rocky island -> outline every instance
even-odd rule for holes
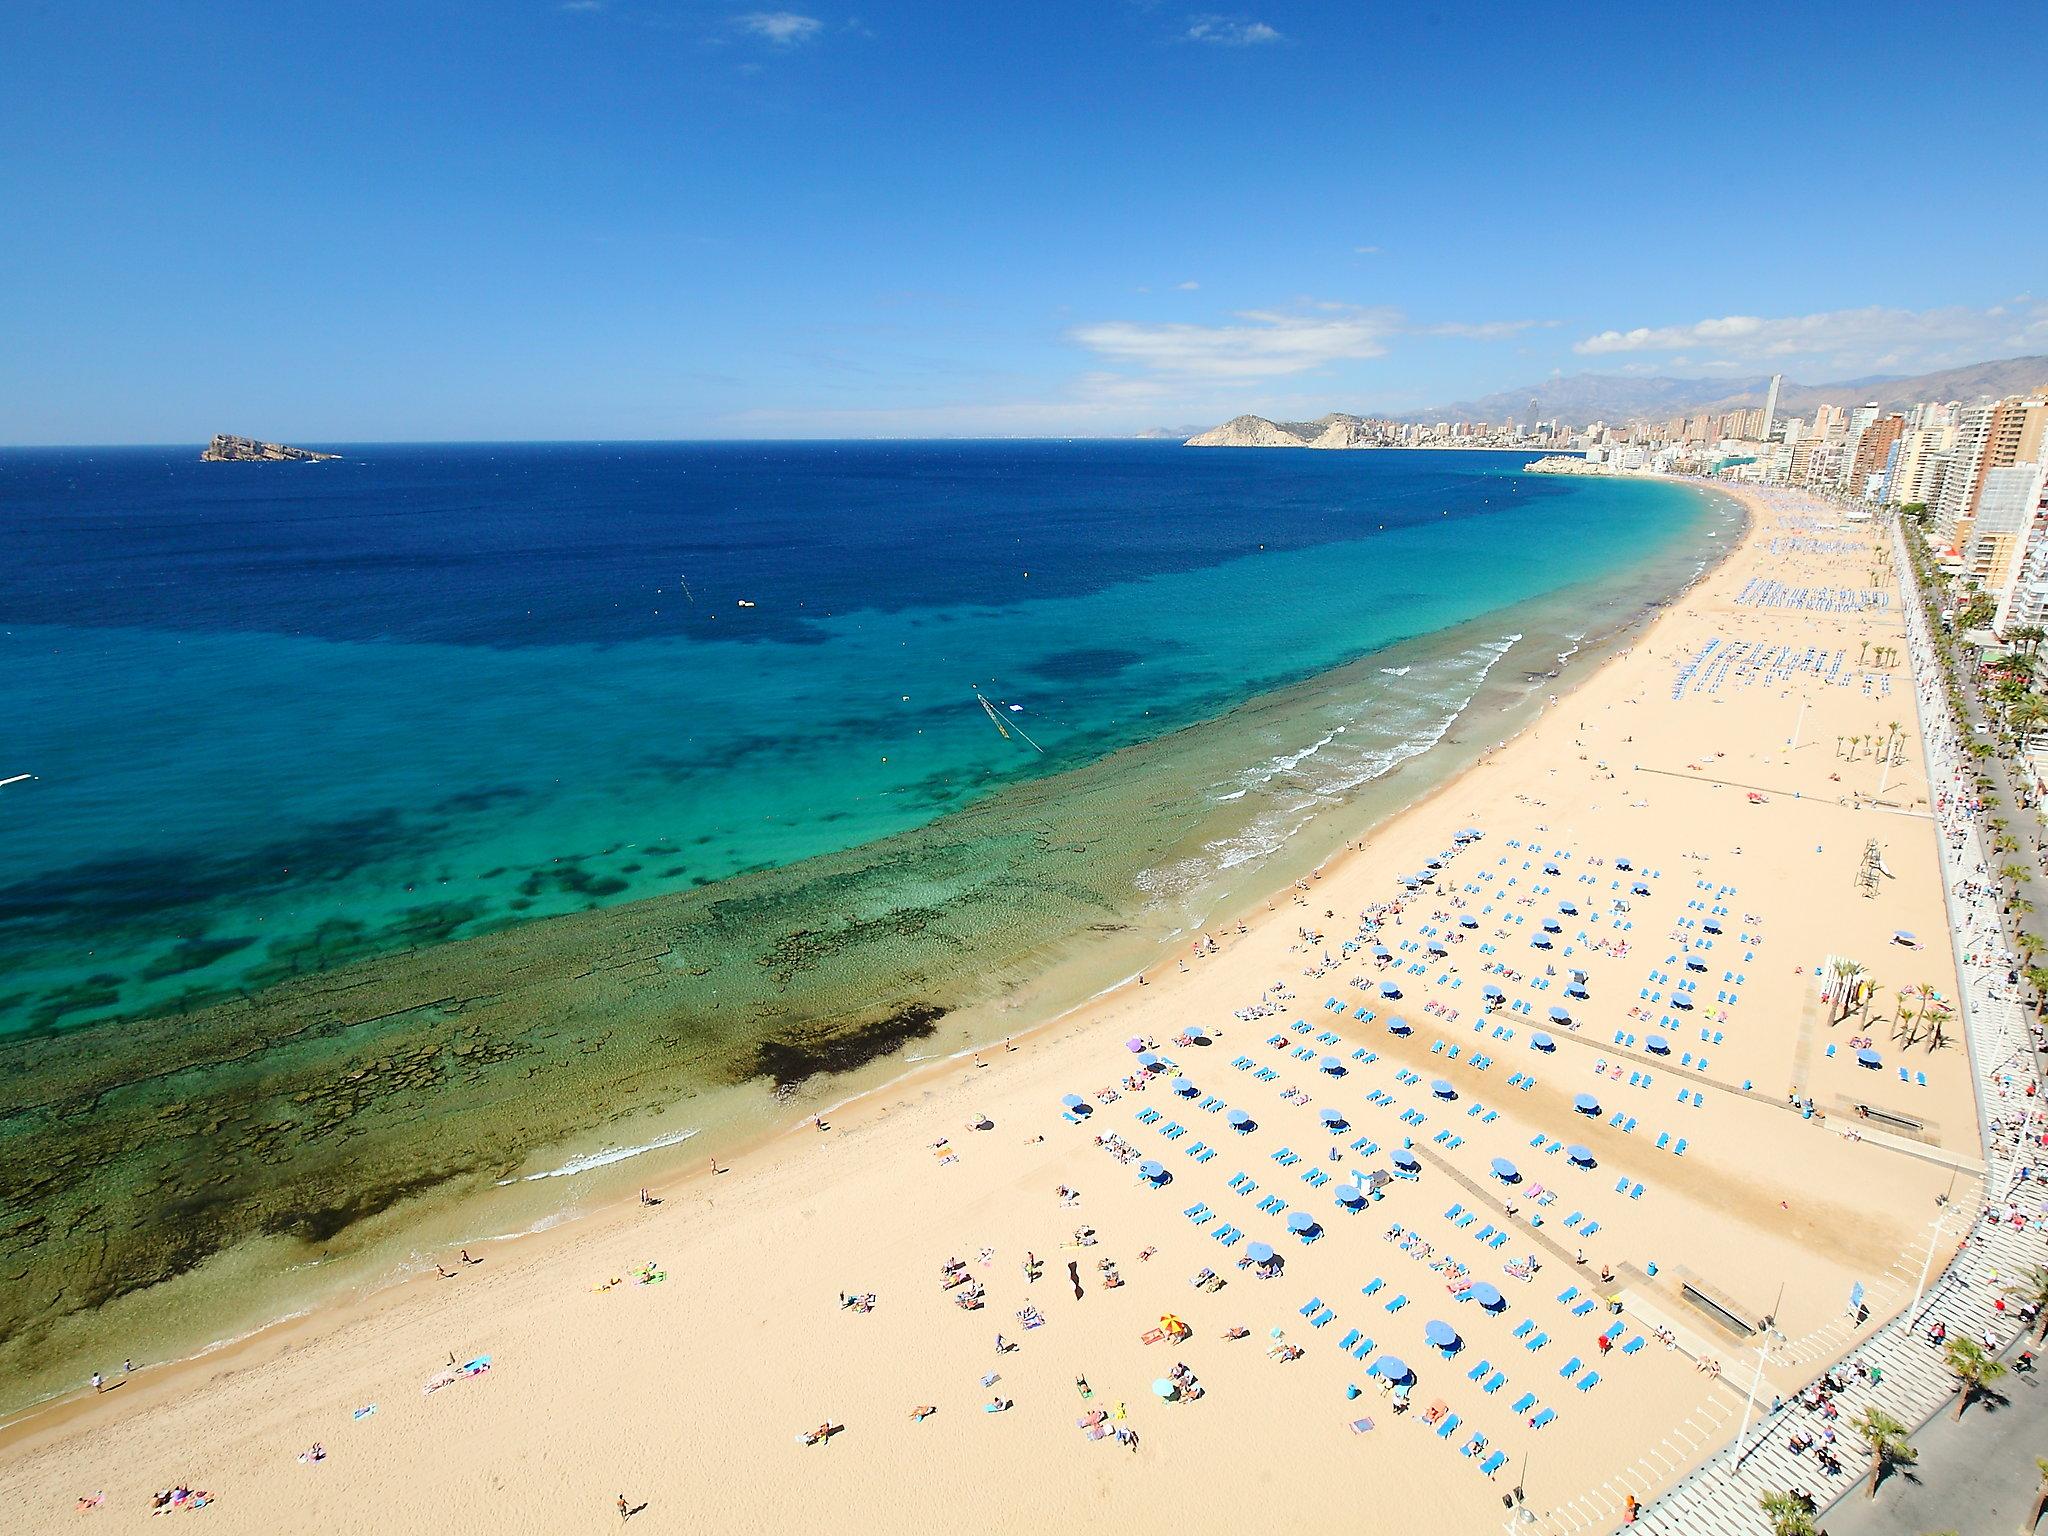
[[[202,462],[308,462],[340,459],[338,454],[325,453],[225,434],[216,434],[201,457]]]

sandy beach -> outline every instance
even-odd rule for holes
[[[224,1531],[598,1530],[686,1530],[777,1523],[1022,1530],[1059,1513],[1139,1529],[1222,1530],[1276,1515],[1302,1530],[1481,1530],[1519,1485],[1539,1520],[1625,1469],[1674,1478],[1734,1433],[1758,1351],[1708,1308],[1784,1333],[1761,1392],[1793,1389],[1914,1294],[1941,1195],[1974,1206],[1981,1142],[1964,1043],[1932,1032],[1956,986],[1911,688],[1897,580],[1873,525],[1842,528],[1820,504],[1755,495],[1740,548],[1523,732],[1237,927],[1006,1049],[932,1068],[639,1205],[486,1251],[412,1284],[58,1406],[0,1434],[0,1498],[28,1530],[80,1519],[117,1529],[140,1523],[160,1489],[204,1490],[206,1522]],[[1843,1019],[1823,994],[1846,959],[1874,990]]]

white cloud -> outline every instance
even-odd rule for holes
[[[779,46],[791,46],[810,41],[822,31],[823,23],[817,18],[786,11],[748,13],[735,19],[742,29]]]
[[[1454,337],[1477,340],[1499,340],[1511,337],[1532,328],[1555,326],[1558,321],[1510,320],[1481,322],[1444,322],[1416,327],[1415,334]]]
[[[1588,357],[1637,353],[1687,353],[1687,365],[1721,371],[1802,365],[1846,372],[1914,371],[1959,365],[2048,345],[2048,304],[2024,299],[1980,310],[1957,306],[1920,310],[1874,307],[1774,318],[1736,315],[1705,319],[1691,324],[1603,331],[1574,343],[1574,352]]]
[[[1382,247],[1375,245],[1360,245],[1353,248],[1355,254],[1364,255],[1375,255],[1381,253]]]
[[[1212,15],[1192,18],[1185,35],[1188,40],[1225,46],[1247,46],[1282,41],[1282,34],[1265,22]]]
[[[1153,373],[1198,378],[1259,379],[1305,372],[1334,362],[1375,357],[1385,353],[1384,338],[1399,328],[1400,316],[1392,310],[1346,309],[1309,315],[1250,310],[1235,317],[1239,324],[1208,326],[1181,323],[1153,325],[1114,321],[1078,327],[1070,333],[1074,340],[1114,364],[1140,367]]]
[[[1177,291],[1188,292],[1197,291],[1200,286],[1199,282],[1192,280],[1188,280],[1175,285]]]

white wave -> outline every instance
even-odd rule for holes
[[[576,1175],[633,1158],[648,1152],[679,1144],[699,1134],[699,1127],[667,1134],[641,1145],[612,1149],[575,1158],[557,1168],[525,1175],[525,1182]]]
[[[1413,670],[1412,665],[1397,667],[1383,667],[1379,669],[1382,674],[1399,677],[1408,675]]]
[[[1225,798],[1238,798],[1251,789],[1266,789],[1284,775],[1307,794],[1259,814],[1233,836],[1204,845],[1218,873],[1269,857],[1304,829],[1320,810],[1440,743],[1475,697],[1494,667],[1524,636],[1517,634],[1478,644],[1445,661],[1446,669],[1464,669],[1454,685],[1424,699],[1436,712],[1397,740],[1346,759],[1319,756],[1339,733],[1332,731],[1305,748],[1275,756],[1244,774],[1240,788]],[[1185,863],[1171,871],[1156,871],[1158,886],[1183,884],[1196,870]],[[1312,762],[1325,771],[1314,778],[1296,771]],[[1384,712],[1385,700],[1367,702]]]

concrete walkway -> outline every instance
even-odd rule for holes
[[[1923,1532],[1954,1530],[1961,1536],[2016,1536],[2032,1512],[2038,1481],[2034,1458],[2048,1454],[2048,1385],[2037,1373],[2007,1376],[1995,1385],[1996,1397],[1975,1401],[1960,1424],[1945,1411],[1911,1438],[1920,1456],[1916,1465],[1889,1476],[1874,1502],[1857,1489],[1826,1513],[1823,1523],[1830,1536],[1920,1536]]]

